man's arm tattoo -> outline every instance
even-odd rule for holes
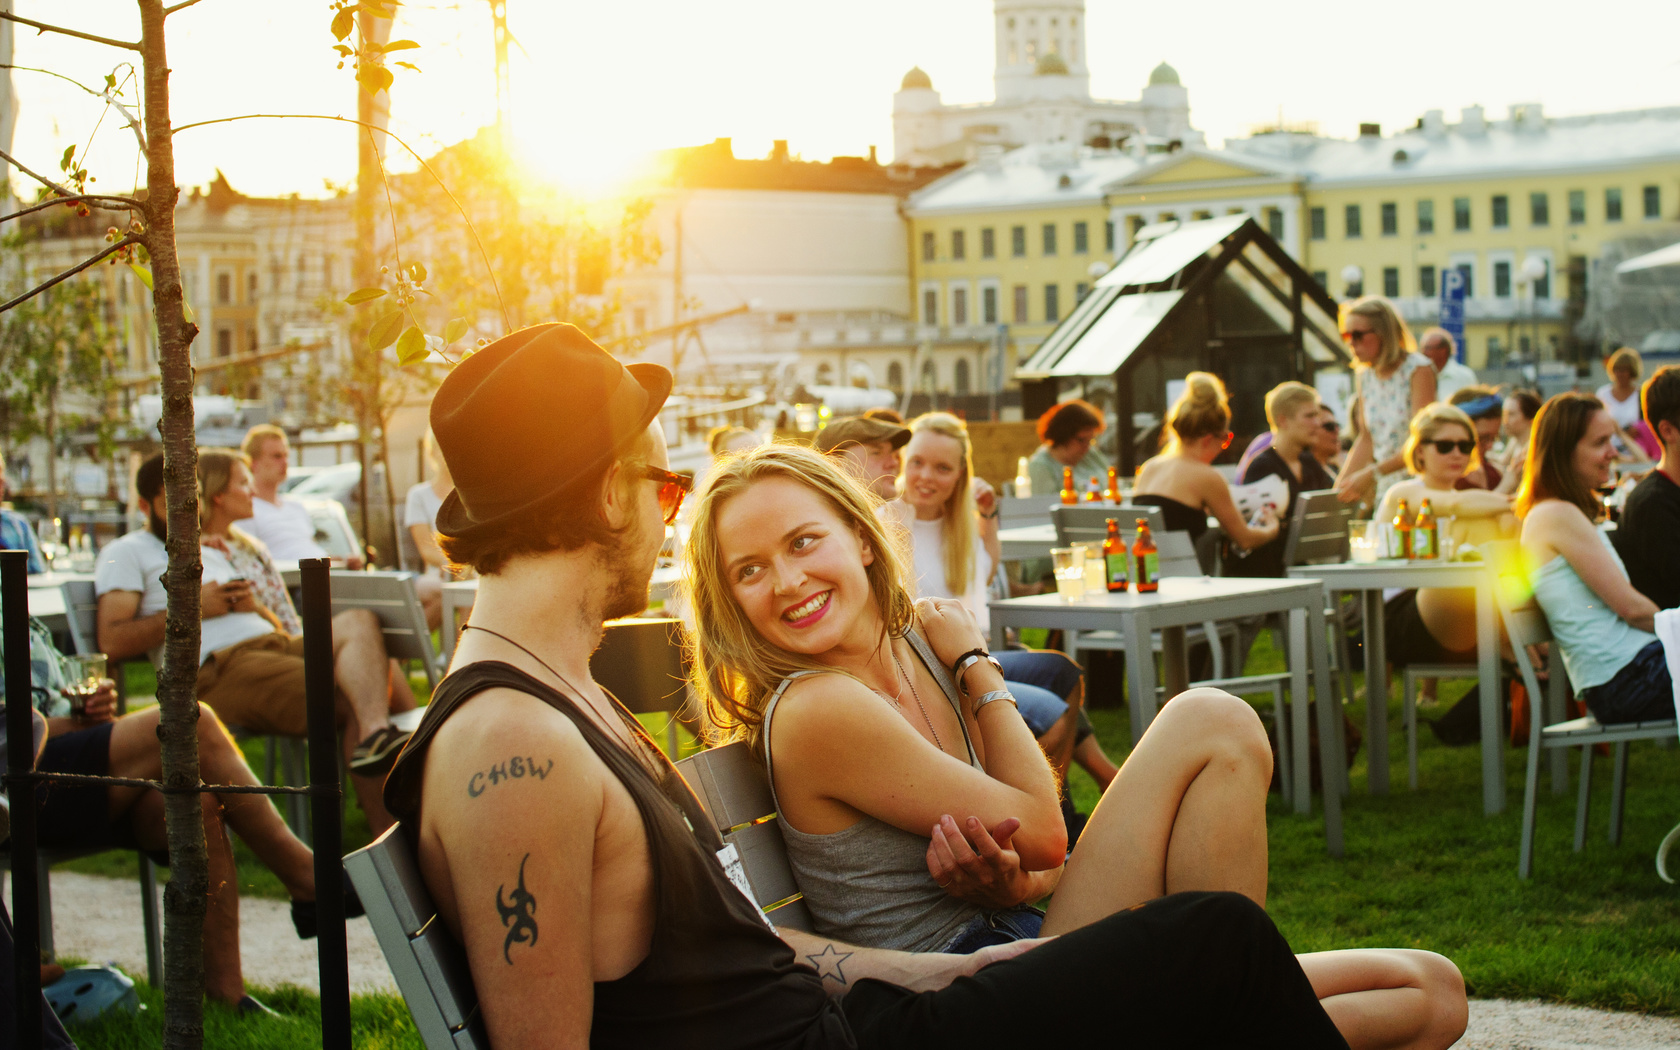
[[[536,908],[535,898],[526,888],[523,877],[526,863],[531,855],[527,853],[521,862],[516,887],[504,902],[503,886],[498,887],[496,906],[504,925],[509,928],[504,944],[504,958],[512,966],[510,951],[514,943],[530,943],[533,947],[537,941],[538,927],[533,915]]]
[[[807,961],[816,969],[820,979],[833,979],[843,986],[847,986],[847,981],[843,974],[842,963],[854,953],[837,951],[833,943],[828,943],[820,954],[806,955]]]
[[[484,793],[488,786],[495,785],[505,780],[517,779],[529,776],[543,780],[553,770],[554,760],[549,758],[545,766],[539,764],[537,760],[529,757],[514,756],[508,760],[472,775],[467,788],[469,796],[476,798]]]

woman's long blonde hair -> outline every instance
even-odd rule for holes
[[[1381,343],[1381,348],[1375,360],[1367,366],[1355,356],[1352,363],[1355,368],[1369,367],[1380,375],[1392,374],[1416,348],[1416,340],[1392,303],[1382,296],[1369,295],[1357,300],[1345,309],[1348,316],[1359,315],[1369,320]]]
[[[201,529],[206,526],[213,511],[213,499],[223,493],[231,482],[236,464],[250,470],[250,459],[240,451],[224,448],[203,448],[198,451],[197,462],[198,515]]]
[[[815,660],[777,648],[761,636],[734,598],[721,556],[717,520],[724,505],[763,480],[782,479],[800,483],[824,499],[873,551],[873,561],[864,570],[886,634],[897,637],[912,625],[913,601],[907,588],[907,558],[902,531],[885,524],[878,515],[880,501],[835,459],[801,446],[773,443],[718,462],[700,490],[684,560],[684,588],[693,614],[694,628],[688,638],[692,684],[704,704],[712,724],[726,737],[746,738],[756,752],[763,719],[763,705],[780,681],[795,671],[823,668]]]
[[[916,418],[909,425],[912,433],[932,433],[953,439],[959,443],[961,450],[961,473],[942,510],[941,526],[944,543],[944,573],[947,590],[959,598],[967,594],[974,572],[974,552],[979,541],[975,517],[977,509],[973,494],[972,445],[964,422],[956,416],[941,412],[930,412]]]

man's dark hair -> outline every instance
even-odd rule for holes
[[[136,473],[135,480],[135,488],[139,497],[153,503],[157,501],[163,490],[164,484],[164,457],[160,451],[142,462]]]
[[[1510,392],[1506,397],[1516,400],[1524,418],[1532,421],[1537,414],[1542,404],[1542,398],[1535,390],[1523,388],[1519,388]]]
[[[1647,423],[1660,440],[1659,423],[1665,421],[1680,429],[1680,366],[1669,365],[1656,370],[1643,386],[1641,393],[1642,412]]]
[[[611,463],[549,498],[519,511],[503,523],[475,528],[460,536],[436,535],[441,551],[456,567],[470,567],[481,575],[493,575],[501,571],[512,557],[558,551],[575,551],[591,543],[610,548],[621,532],[611,528],[601,514],[600,499]],[[632,470],[645,461],[640,443],[616,460]]]

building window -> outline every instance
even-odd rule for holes
[[[1605,189],[1605,221],[1610,222],[1618,222],[1622,220],[1622,192],[1620,187]]]
[[[1385,267],[1382,272],[1383,288],[1383,294],[1391,298],[1400,296],[1400,276],[1398,267]]]
[[[1660,187],[1655,185],[1648,185],[1643,188],[1644,219],[1659,219],[1661,214],[1660,205]]]
[[[1026,257],[1026,240],[1025,227],[1019,225],[1011,227],[1011,240],[1012,256],[1017,258]]]
[[[1313,240],[1324,240],[1326,236],[1326,215],[1324,207],[1312,207],[1309,212],[1309,237]]]
[[[970,366],[967,360],[959,358],[955,363],[953,377],[953,391],[956,396],[968,396],[971,392],[971,383]]]
[[[1465,299],[1474,297],[1473,272],[1473,265],[1469,263],[1459,263],[1454,267],[1461,275]]]
[[[218,357],[230,357],[233,350],[233,333],[232,329],[224,327],[216,329],[216,353]]]
[[[1471,227],[1471,203],[1469,197],[1459,197],[1454,199],[1453,207],[1454,211],[1454,230],[1460,232],[1469,231]]]
[[[990,259],[995,257],[995,232],[992,227],[981,228],[980,235],[980,254],[983,259]]]
[[[1393,202],[1383,202],[1380,209],[1381,233],[1385,236],[1395,236],[1398,232],[1398,211],[1397,204]]]
[[[1586,222],[1585,192],[1581,190],[1572,190],[1568,192],[1569,225],[1580,225]]]
[[[1051,222],[1042,225],[1042,255],[1047,256],[1055,256],[1058,250],[1057,245],[1057,226]]]
[[[966,240],[965,231],[959,229],[951,231],[951,259],[956,260],[962,260],[966,258]]]
[[[1194,210],[1191,216],[1192,221],[1203,221],[1212,217],[1211,212],[1206,210]]]
[[[1017,324],[1028,324],[1028,287],[1024,285],[1014,285],[1013,290],[1013,322]]]
[[[938,322],[938,290],[933,288],[926,288],[923,293],[923,324],[929,326],[936,326]]]
[[[953,326],[966,326],[968,322],[967,288],[962,287],[952,288],[951,322]]]
[[[1105,251],[1112,253],[1115,251],[1116,241],[1116,230],[1115,223],[1111,220],[1105,222]]]
[[[1080,282],[1076,284],[1075,292],[1076,294],[1076,304],[1083,301],[1089,293],[1090,289],[1090,285],[1084,282]]]
[[[232,276],[227,273],[218,273],[215,280],[216,300],[217,304],[223,305],[232,304]]]
[[[989,325],[994,325],[998,323],[998,289],[993,286],[986,286],[981,288],[982,304],[982,323]]]
[[[1140,215],[1134,215],[1129,218],[1130,241],[1135,242],[1137,235],[1146,224],[1146,219]]]
[[[1436,281],[1436,268],[1430,264],[1419,267],[1419,295],[1425,297],[1432,297],[1437,294]]]
[[[931,394],[937,391],[937,369],[934,361],[929,359],[924,361],[921,371],[920,380],[920,385],[924,393]]]
[[[1495,260],[1492,265],[1493,283],[1493,295],[1498,298],[1509,298],[1511,293],[1512,263],[1508,260]]]
[[[1266,209],[1266,221],[1268,233],[1274,240],[1281,241],[1284,236],[1284,218],[1282,210],[1274,207]]]
[[[1054,323],[1059,321],[1059,286],[1054,283],[1044,285],[1044,313],[1046,323]]]
[[[887,385],[889,389],[902,390],[904,385],[904,374],[901,362],[893,361],[888,364],[887,377]]]
[[[1491,196],[1491,224],[1493,228],[1498,229],[1509,228],[1509,196],[1502,194]]]
[[[247,283],[247,303],[254,304],[257,302],[259,293],[259,276],[254,270],[248,274]],[[126,291],[126,284],[124,288]]]
[[[1538,227],[1549,226],[1549,195],[1544,192],[1532,192],[1530,197],[1531,224]]]
[[[1419,235],[1433,234],[1435,227],[1435,213],[1432,199],[1417,200],[1416,212],[1417,231]]]
[[[248,323],[246,329],[247,352],[256,353],[258,349],[258,338],[257,329],[254,323]]]
[[[1088,223],[1083,221],[1073,223],[1073,254],[1085,254],[1089,253]]]
[[[1312,280],[1322,288],[1328,290],[1327,272],[1322,270],[1316,270],[1311,273]]]
[[[1347,238],[1358,238],[1362,236],[1362,225],[1361,206],[1357,204],[1350,204],[1345,206],[1345,234]]]
[[[936,258],[936,234],[931,231],[923,231],[922,236],[922,262],[933,262]]]
[[[1542,300],[1551,299],[1550,288],[1551,267],[1550,260],[1544,260],[1545,266],[1544,272],[1534,281],[1532,292],[1534,298]]]

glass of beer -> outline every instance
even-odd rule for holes
[[[1077,601],[1083,597],[1085,590],[1084,571],[1084,547],[1053,548],[1051,552],[1058,593],[1065,601]]]
[[[70,676],[65,692],[70,702],[72,716],[80,718],[85,712],[87,700],[99,691],[107,669],[107,657],[100,653],[66,656],[67,669]]]

